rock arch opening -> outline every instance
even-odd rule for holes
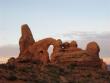
[[[53,52],[54,45],[50,45],[48,48],[49,59],[51,60],[51,56]]]

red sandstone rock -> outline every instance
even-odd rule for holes
[[[77,49],[77,42],[73,40],[70,44],[70,47],[76,47]]]
[[[59,39],[54,42],[55,44],[54,45],[53,52],[58,51],[61,49],[62,49],[62,41]]]
[[[48,38],[40,40],[36,42],[34,40],[31,32],[28,26],[27,25],[23,25],[22,28],[22,36],[20,39],[20,55],[17,59],[13,58],[11,58],[9,59],[7,64],[1,64],[0,67],[0,83],[31,83],[29,82],[37,83],[37,82],[56,83],[71,83],[75,82],[76,83],[80,82],[87,83],[91,83],[92,81],[95,83],[109,83],[110,81],[109,77],[110,75],[108,71],[107,73],[107,66],[99,56],[100,49],[96,42],[92,42],[88,44],[86,50],[83,50],[77,47],[77,43],[76,41],[72,41],[71,43],[66,42],[62,43],[63,42],[59,39],[57,40],[52,38]],[[50,45],[53,45],[53,52],[51,56],[51,59],[49,59],[48,49]]]
[[[30,30],[27,24],[25,24],[21,26],[21,33],[22,33],[21,37],[19,41],[20,51],[20,56],[22,56],[22,53],[30,46],[34,43],[35,43],[34,39]]]
[[[91,64],[89,63],[86,65],[90,64],[90,66],[97,65],[101,66],[100,65],[100,58],[98,57],[100,49],[96,42],[92,42],[88,44],[86,50],[83,50],[77,47],[77,42],[73,40],[73,41],[69,43],[67,42],[62,43],[62,42],[59,38],[58,40],[51,38],[47,38],[40,40],[36,42],[34,40],[31,32],[28,26],[27,25],[23,25],[22,28],[22,37],[20,39],[20,55],[22,55],[17,58],[18,61],[25,61],[23,62],[27,61],[38,62],[38,61],[45,64],[50,63],[55,63],[59,64],[62,63],[66,63],[68,64],[76,62],[75,64],[77,63],[78,65],[81,61],[83,63],[84,61],[84,64],[79,64],[83,66],[85,64],[86,66],[85,62],[91,62]],[[51,59],[49,59],[49,56],[48,49],[50,45],[53,45],[54,49],[53,47],[53,53],[51,55]],[[98,63],[96,64],[93,63]],[[101,64],[103,64],[102,62]]]
[[[97,43],[95,42],[90,42],[87,46],[86,50],[91,54],[94,55],[99,55],[100,49]]]
[[[63,49],[69,48],[70,46],[70,44],[68,42],[64,42],[62,45]]]
[[[47,39],[40,40],[32,45],[32,46],[29,47],[29,52],[33,55],[33,59],[37,61],[38,60],[44,63],[46,63],[50,62],[49,58],[48,49],[50,45],[56,45],[56,40],[52,38],[45,38]]]
[[[62,49],[62,42],[59,38],[58,41],[57,39],[54,45],[53,52],[50,57],[51,57],[51,62],[54,63],[54,61],[55,61],[57,56],[56,53],[60,52]]]
[[[101,65],[101,69],[105,71],[107,71],[107,64],[102,60],[104,59],[100,59]]]

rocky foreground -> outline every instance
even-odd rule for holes
[[[21,26],[22,31],[21,29],[22,34],[19,43],[20,49],[20,53],[18,57],[16,58],[13,57],[9,59],[7,63],[5,64],[1,64],[0,67],[0,83],[110,83],[110,72],[108,71],[107,66],[99,56],[100,48],[96,42],[90,42],[87,46],[85,50],[78,48],[77,42],[73,40],[72,42],[63,42],[59,39],[57,40],[53,38],[48,38],[37,41],[35,41],[31,32],[27,24]],[[53,45],[53,53],[51,54],[51,58],[49,58],[49,56],[48,49],[50,45]]]

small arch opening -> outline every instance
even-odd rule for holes
[[[52,56],[54,46],[52,45],[50,45],[48,49],[49,58],[51,61],[51,54]]]

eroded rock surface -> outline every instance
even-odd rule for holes
[[[88,43],[86,49],[83,49],[79,48],[77,43],[74,39],[70,42],[62,42],[62,40],[58,39],[51,38],[47,38],[40,40],[35,41],[33,38],[33,36],[27,24],[23,25],[22,24],[21,31],[22,34],[19,42],[20,50],[20,55],[16,58],[13,57],[8,60],[7,64],[1,64],[0,67],[0,83],[92,83],[90,82],[99,83],[110,83],[110,73],[107,69],[107,66],[100,57],[99,55],[100,49],[99,45],[95,42],[92,42]],[[49,57],[48,49],[50,45],[53,45],[53,52],[50,57],[50,60]]]
[[[100,49],[99,45],[95,42],[90,42],[87,46],[86,50],[92,55],[99,55]]]
[[[34,43],[35,43],[35,41],[32,34],[30,29],[28,25],[26,24],[25,24],[21,26],[21,34],[22,32],[21,37],[19,41],[20,51],[20,55],[22,55],[25,50]]]
[[[81,49],[82,48],[78,48],[77,42],[75,41],[74,40],[69,43],[70,42],[62,42],[59,38],[58,40],[53,38],[46,38],[35,42],[33,38],[32,34],[27,24],[23,25],[22,25],[21,29],[22,35],[20,39],[20,44],[19,42],[20,48],[20,55],[17,59],[18,62],[23,62],[24,60],[24,62],[28,61],[35,62],[40,62],[44,64],[50,63],[57,64],[65,64],[76,63],[74,64],[79,63],[77,64],[82,63],[89,65],[89,66],[98,65],[98,68],[101,68],[103,64],[103,63],[99,57],[100,48],[96,42],[90,42],[87,46],[85,50]],[[54,49],[53,47],[53,52],[50,57],[51,57],[49,60],[49,56],[48,49],[50,45],[53,45]],[[90,63],[92,64],[89,64]],[[81,65],[82,67],[82,64]]]

